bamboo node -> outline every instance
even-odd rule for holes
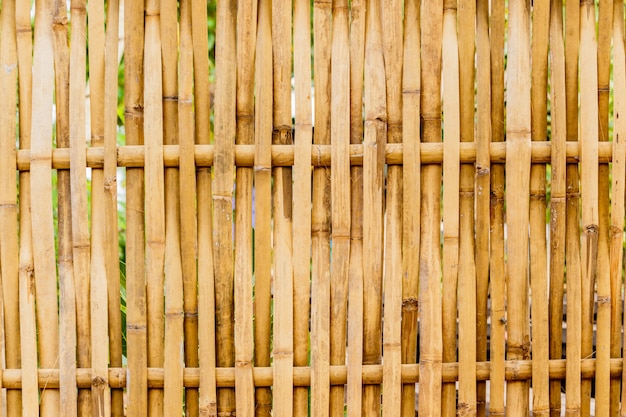
[[[619,237],[623,235],[624,233],[623,229],[620,227],[613,225],[610,228],[610,236],[613,237]]]
[[[176,95],[172,95],[174,96],[164,96],[162,97],[163,101],[170,101],[177,102],[178,100],[178,96]]]
[[[585,234],[592,238],[596,235],[598,234],[599,227],[597,226],[599,225],[591,224],[590,225],[586,225],[584,229],[585,230]]]
[[[408,297],[410,298],[405,298],[402,303],[402,309],[406,311],[416,311],[418,308],[419,302],[418,304],[418,299],[413,297]]]
[[[478,164],[476,164],[476,175],[480,177],[481,176],[489,175],[490,171],[490,168],[488,167],[483,167],[482,165]]]
[[[603,304],[610,304],[611,302],[611,296],[599,296],[598,295],[597,300],[598,305]]]
[[[477,405],[464,402],[459,402],[457,408],[457,416],[459,417],[463,417],[473,415],[475,415],[476,411],[476,406]]]
[[[95,376],[97,377],[93,377],[91,381],[92,387],[96,389],[98,388],[105,387],[109,384],[107,382],[103,377],[99,376]]]

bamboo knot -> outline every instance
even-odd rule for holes
[[[282,125],[280,126],[275,126],[273,132],[273,143],[280,144],[289,144],[293,143],[292,132],[292,125]]]
[[[171,101],[176,102],[178,101],[178,97],[177,95],[173,95],[171,96],[164,96],[161,98],[165,101]]]
[[[252,366],[252,362],[247,360],[241,360],[235,362],[235,367],[238,368],[245,368],[251,366]]]
[[[108,385],[108,384],[105,380],[105,379],[100,376],[95,376],[97,377],[92,378],[91,384],[92,382],[92,387],[97,389],[98,388],[104,387]]]
[[[612,225],[610,228],[610,236],[613,237],[618,237],[622,236],[624,232],[622,228],[618,226]]]
[[[116,177],[117,176],[107,177],[104,183],[104,189],[108,191],[116,187],[117,182],[117,178]]]
[[[458,402],[457,411],[457,415],[458,417],[462,417],[471,415],[475,415],[476,411],[476,406],[475,404],[471,404],[464,402]]]
[[[205,416],[212,417],[217,416],[217,403],[215,402],[209,402],[208,404],[199,406],[199,413],[201,416]]]
[[[419,304],[418,299],[413,297],[409,297],[409,298],[404,299],[402,303],[402,309],[406,311],[416,311],[418,308]]]
[[[478,164],[477,163],[475,168],[476,170],[476,175],[480,177],[481,176],[489,175],[490,171],[490,168],[488,167],[483,167],[482,165]]]
[[[591,235],[590,237],[596,236],[598,233],[599,228],[598,225],[592,224],[590,225],[586,225],[584,228],[584,230],[586,235]]]
[[[611,304],[611,296],[599,296],[598,295],[597,300],[598,305],[603,304]]]

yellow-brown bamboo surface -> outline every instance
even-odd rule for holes
[[[626,170],[626,54],[624,0],[148,0],[0,0],[0,416],[361,416],[443,416],[626,417],[626,374],[623,327]]]

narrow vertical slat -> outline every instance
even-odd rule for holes
[[[551,103],[551,172],[550,221],[550,258],[549,329],[550,335],[549,348],[550,359],[561,359],[563,352],[563,341],[562,328],[563,322],[563,304],[565,269],[566,197],[566,116],[565,79],[565,57],[563,33],[563,18],[562,1],[558,0],[551,0],[549,31],[550,43],[550,69]],[[550,417],[561,417],[561,380],[551,380],[550,385]]]
[[[420,365],[419,413],[436,417],[441,416],[442,346],[442,305],[440,291],[441,260],[439,255],[440,239],[440,193],[442,169],[440,165],[430,165],[422,167],[422,178],[423,182],[421,202],[421,214],[424,219],[421,229],[420,260],[420,310],[421,314]],[[423,142],[439,142],[441,138],[441,51],[443,0],[428,2],[424,2],[422,11],[421,40],[422,77],[421,116],[424,122],[423,131]]]
[[[293,223],[293,259],[294,303],[293,307],[294,337],[294,366],[307,366],[309,362],[309,328],[311,268],[311,162],[312,126],[311,79],[311,54],[310,50],[311,38],[311,16],[310,3],[306,0],[295,0],[294,5],[294,73],[295,95],[295,139],[293,179],[294,183],[293,210],[293,218],[298,220]],[[299,417],[308,416],[308,401],[309,389],[305,387],[294,387],[294,416]],[[349,335],[351,341],[362,337],[362,331],[353,338]],[[361,322],[362,313],[357,312],[357,324]],[[360,400],[360,381],[357,394]],[[362,310],[362,298],[359,304]],[[361,362],[359,359],[359,377]]]
[[[530,65],[529,30],[529,4],[523,0],[509,2],[507,79],[506,148],[506,172],[516,172],[516,175],[506,175],[506,208],[508,232],[507,251],[507,323],[507,360],[530,359],[530,349],[527,326],[528,318],[528,286],[527,282],[528,258],[529,201],[531,120],[530,91],[528,87],[531,81],[528,69]],[[507,413],[524,416],[528,410],[528,385],[526,381],[508,381],[507,386]]]
[[[20,341],[19,277],[18,205],[15,168],[16,160],[16,137],[18,132],[16,123],[18,71],[16,1],[3,2],[0,20],[2,42],[0,44],[0,67],[6,69],[0,73],[0,90],[7,92],[4,100],[0,101],[0,125],[4,126],[0,134],[0,275],[2,279],[3,331],[5,343],[5,354],[6,368],[20,368]],[[13,390],[7,392],[6,404],[9,417],[20,413],[19,391]],[[3,409],[5,404],[0,404]]]
[[[254,350],[253,339],[253,295],[252,282],[253,278],[252,215],[252,201],[253,169],[246,167],[236,167],[235,232],[235,375],[237,415],[251,417],[254,413],[254,385],[252,371]],[[237,131],[236,144],[254,144],[254,68],[256,32],[256,1],[240,1],[238,5],[237,28]]]
[[[329,373],[330,355],[329,335],[330,318],[330,172],[328,167],[316,167],[313,171],[312,222],[312,259],[311,334],[311,416],[316,417],[328,416],[329,410],[330,377]],[[331,88],[330,78],[331,52],[331,0],[314,1],[314,32],[314,79],[315,97],[314,118],[315,122],[314,137],[314,144],[330,144],[330,116]]]
[[[126,283],[127,305],[127,354],[129,379],[127,383],[128,406],[127,415],[131,417],[144,416],[148,407],[147,392],[147,306],[144,256],[145,252],[144,233],[144,168],[126,168]],[[143,81],[144,23],[144,4],[137,2],[125,2],[124,19],[125,46],[124,57],[125,72],[124,77],[125,92],[124,96],[126,145],[143,145],[144,141],[143,129],[144,115]]]
[[[39,356],[39,366],[43,368],[58,368],[58,317],[54,232],[52,205],[52,176],[51,165],[52,143],[52,114],[54,75],[53,66],[52,1],[41,1],[36,4],[33,68],[31,133],[32,137],[31,162],[31,197],[33,248],[35,275],[35,290]],[[59,414],[59,390],[47,389],[40,394],[40,416],[53,416]],[[36,204],[33,204],[32,196],[36,196]]]
[[[546,231],[546,164],[531,164],[530,183],[530,260],[530,290],[532,297],[531,309],[532,321],[532,375],[533,399],[532,410],[535,417],[549,416],[549,377],[548,373],[549,347],[549,333]],[[550,8],[550,2],[546,0],[533,3],[532,38],[531,101],[531,141],[545,140],[547,133],[547,86],[548,64],[548,39]]]
[[[444,118],[443,129],[444,150],[443,151],[443,254],[442,277],[443,286],[442,295],[443,361],[447,363],[457,362],[457,325],[460,332],[460,321],[457,321],[457,297],[459,273],[459,198],[460,168],[459,159],[460,149],[459,144],[461,132],[459,58],[459,45],[456,31],[457,5],[455,0],[445,0],[444,5],[442,63],[442,89]],[[457,393],[456,382],[447,382],[442,385],[442,417],[455,417],[457,410]],[[470,349],[464,345],[464,349]]]
[[[385,120],[386,110],[386,101],[384,71],[384,57],[382,51],[382,26],[380,13],[381,5],[379,0],[369,0],[367,6],[365,65],[364,108],[365,112],[364,135],[363,196],[363,270],[368,272],[364,275],[363,294],[364,300],[363,305],[364,313],[363,320],[364,338],[363,365],[379,364],[382,352],[381,339],[381,327],[383,271],[383,253],[381,249],[383,244],[384,210],[383,202],[384,178],[384,151],[387,133]],[[381,389],[380,385],[366,385],[363,389],[362,410],[363,416],[379,416],[381,404],[380,399]]]
[[[419,270],[420,224],[421,219],[420,208],[421,173],[420,154],[420,112],[421,86],[420,75],[421,71],[420,48],[421,43],[420,30],[420,0],[405,1],[404,54],[402,88],[403,97],[402,122],[404,158],[403,173],[403,228],[402,239],[403,251],[402,314],[402,363],[413,364],[417,361]],[[415,384],[404,384],[402,396],[402,415],[406,417],[415,415]]]
[[[215,120],[215,167],[213,193],[214,219],[214,251],[217,343],[217,366],[225,367],[234,366],[233,327],[233,232],[232,208],[234,165],[234,144],[236,133],[236,24],[236,0],[230,0],[217,3],[215,57],[216,61]],[[221,388],[218,392],[218,413],[230,413],[235,411],[235,394],[233,389]]]

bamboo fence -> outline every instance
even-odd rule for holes
[[[291,0],[107,0],[1,0],[0,5],[0,375],[0,416],[381,416],[537,416],[626,417],[623,314],[626,176],[626,65],[624,1],[620,0]]]

